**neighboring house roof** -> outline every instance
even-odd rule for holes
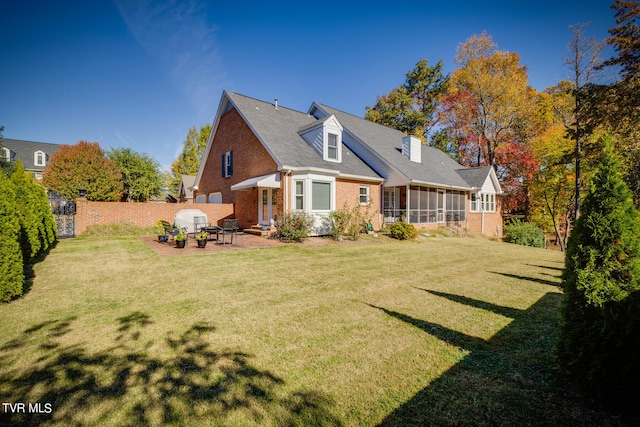
[[[184,190],[185,199],[193,199],[193,188],[195,181],[196,177],[189,175],[181,175],[180,192],[178,196],[179,198]]]
[[[59,145],[55,144],[38,142],[19,140],[4,138],[0,140],[0,146],[8,148],[10,151],[11,160],[21,159],[25,170],[42,170],[46,167],[44,166],[35,164],[35,158],[34,154],[39,151],[44,152],[49,159],[56,150],[58,150]],[[45,165],[47,164],[48,159],[45,159]],[[0,152],[0,156],[5,153]]]
[[[377,173],[343,144],[342,162],[338,163],[324,160],[300,135],[301,130],[322,122],[314,117],[302,112],[286,108],[248,97],[231,92],[225,90],[217,119],[234,106],[274,160],[280,169],[313,168],[335,171],[340,175],[348,175],[374,179],[382,179]],[[212,131],[211,142],[215,132]],[[209,153],[205,153],[205,159]]]

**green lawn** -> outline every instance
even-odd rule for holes
[[[558,287],[563,254],[474,238],[425,238],[413,243],[366,236],[365,242],[324,245],[289,245],[273,248],[170,257],[160,256],[136,238],[87,238],[61,241],[36,268],[30,289],[22,299],[0,306],[0,397],[3,402],[41,403],[42,414],[1,414],[0,423],[55,425],[274,425],[493,425],[622,425],[626,422],[584,401],[557,380],[552,351],[561,295]]]

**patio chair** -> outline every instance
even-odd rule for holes
[[[207,217],[203,216],[195,216],[193,217],[194,223],[194,229],[193,227],[194,232],[194,236],[196,235],[202,230],[207,227]]]
[[[222,236],[222,240],[221,244],[225,245],[225,235],[231,235],[231,244],[233,244],[233,237],[235,234],[236,240],[236,246],[237,244],[237,235],[239,227],[238,226],[238,219],[224,219],[221,228],[219,232]]]

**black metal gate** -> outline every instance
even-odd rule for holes
[[[48,196],[50,205],[57,227],[58,238],[62,238],[75,237],[75,222],[76,206],[75,201],[64,198],[54,191],[48,191]]]

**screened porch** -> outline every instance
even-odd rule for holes
[[[412,224],[442,224],[466,222],[466,203],[467,195],[464,191],[449,190],[420,186],[403,186],[401,187],[386,187],[384,190],[383,211],[385,223],[392,223],[404,220]]]

